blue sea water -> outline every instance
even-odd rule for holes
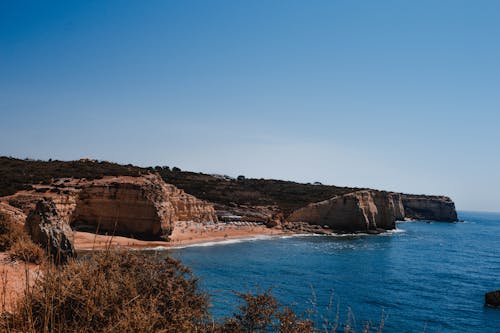
[[[463,223],[413,222],[398,223],[396,232],[379,235],[331,236],[312,236],[264,239],[220,245],[190,247],[170,251],[174,256],[181,259],[200,279],[200,286],[212,295],[213,314],[218,317],[231,315],[238,301],[232,291],[244,292],[273,287],[273,293],[280,302],[291,305],[299,313],[311,308],[326,317],[333,294],[333,317],[339,305],[341,321],[345,323],[350,307],[359,328],[366,320],[378,325],[383,314],[385,318],[384,332],[500,332],[500,310],[484,307],[484,292],[500,288],[500,214],[486,213],[460,212]]]

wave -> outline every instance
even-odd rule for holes
[[[259,235],[248,237],[234,238],[222,240],[209,241],[184,245],[164,246],[159,246],[142,249],[140,250],[153,251],[160,251],[176,249],[181,249],[195,247],[205,247],[240,243],[245,242],[260,241],[264,240],[296,238],[315,237],[340,238],[367,236],[389,236],[394,234],[405,233],[406,231],[402,229],[393,229],[379,234],[357,233],[339,233],[325,234],[303,233],[280,235]]]
[[[265,240],[270,240],[270,239],[279,237],[278,235],[274,236],[275,235],[257,235],[257,236],[234,238],[222,240],[209,241],[197,243],[182,245],[177,245],[167,247],[165,246],[160,246],[148,248],[144,250],[151,250],[158,251],[165,250],[180,249],[194,247],[206,247],[220,245],[225,245],[238,243],[245,242]]]
[[[359,233],[340,233],[324,234],[304,233],[300,234],[284,235],[278,236],[283,239],[299,237],[332,237],[341,238],[348,237],[371,236],[389,236],[395,234],[404,233],[407,231],[405,230],[395,228],[397,229],[386,230],[386,231],[379,234]]]

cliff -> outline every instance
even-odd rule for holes
[[[395,228],[395,209],[392,197],[389,193],[385,192],[369,190],[363,190],[334,197],[328,200],[310,204],[302,208],[295,211],[288,216],[287,220],[291,222],[305,222],[316,225],[325,226],[337,231],[350,231],[348,232],[386,230]]]
[[[457,222],[457,215],[453,201],[449,197],[435,196],[412,195],[372,190],[362,190],[334,197],[330,199],[308,205],[295,211],[285,219],[290,222],[303,222],[328,228],[337,231],[349,232],[387,230],[395,228],[395,220],[401,221],[411,219]]]
[[[300,225],[297,221],[304,222],[299,230],[321,231],[324,225],[332,229],[346,231],[361,231],[393,228],[395,220],[419,219],[442,221],[458,221],[454,203],[448,197],[403,194],[391,192],[325,185],[319,183],[307,184],[271,179],[248,179],[243,176],[237,178],[182,171],[177,168],[162,167],[146,168],[87,160],[65,162],[59,161],[43,162],[0,157],[0,194],[17,192],[9,197],[0,198],[23,211],[26,215],[35,208],[35,203],[41,198],[50,198],[57,208],[59,217],[76,229],[94,231],[99,227],[100,231],[141,238],[168,237],[175,221],[217,221],[216,211],[221,216],[236,216],[239,221],[263,222],[270,226],[282,226],[294,230],[293,225]]]
[[[459,221],[458,220],[454,202],[449,197],[441,196],[411,195],[409,194],[401,194],[401,200],[404,207],[404,214],[406,219],[427,220],[451,222]]]
[[[37,202],[43,198],[50,199],[57,211],[57,216],[64,224],[69,225],[74,229],[94,232],[98,231],[142,239],[156,239],[167,238],[171,233],[175,222],[180,221],[209,222],[217,221],[215,210],[210,203],[200,200],[171,185],[166,183],[158,176],[153,174],[136,177],[127,176],[109,177],[91,181],[79,179],[62,179],[49,186],[34,186],[33,190],[20,192],[16,194],[2,199],[12,205],[23,210],[26,215],[33,211]]]
[[[161,238],[169,235],[172,231],[174,222],[179,221],[190,221],[201,222],[216,221],[216,216],[212,205],[187,194],[174,186],[166,183],[156,175],[152,174],[146,176],[136,177],[125,177],[105,178],[82,186],[76,202],[75,208],[70,219],[71,226],[78,230],[95,231],[97,227],[104,231],[113,231],[121,235],[132,235],[136,238],[149,239]]]

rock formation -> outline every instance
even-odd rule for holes
[[[500,307],[500,290],[495,290],[497,291],[492,291],[485,294],[485,305],[493,307]]]
[[[401,194],[401,198],[404,208],[404,214],[406,219],[427,220],[453,222],[458,221],[457,214],[454,203],[450,198],[443,196],[433,196],[419,195]]]
[[[444,221],[457,221],[457,215],[453,201],[449,197],[437,196],[409,195],[400,193],[371,190],[362,190],[330,198],[331,199],[311,204],[295,211],[286,219],[290,222],[306,222],[310,224],[324,226],[337,231],[349,231],[347,232],[386,230],[395,228],[395,220],[402,221],[406,219],[414,219]]]
[[[316,225],[325,226],[337,231],[346,231],[350,232],[365,231],[378,231],[391,229],[395,228],[395,208],[393,198],[389,193],[385,192],[369,190],[363,190],[334,197],[328,200],[311,204],[295,211],[287,218],[288,221],[295,222],[305,222]]]
[[[201,222],[216,221],[217,217],[213,208],[209,203],[200,200],[165,182],[156,175],[148,175],[137,178],[129,177],[120,177],[120,179],[105,179],[97,181],[90,185],[84,185],[79,193],[75,204],[75,208],[70,218],[70,223],[72,227],[78,230],[96,231],[97,229],[114,233],[118,235],[130,236],[143,239],[154,239],[165,238],[171,234],[174,222],[179,221],[190,221]]]
[[[76,252],[70,239],[71,235],[71,230],[67,224],[63,221],[59,215],[54,202],[49,199],[42,199],[37,202],[35,209],[27,216],[25,227],[28,233],[34,242],[39,244],[42,248],[46,249],[49,254],[56,262],[61,263],[66,262],[68,258],[76,256]]]
[[[144,239],[167,239],[171,233],[175,222],[179,221],[210,222],[216,222],[217,218],[213,205],[188,194],[174,186],[166,183],[158,176],[154,174],[149,174],[138,177],[125,176],[117,177],[105,177],[101,179],[90,181],[78,179],[67,179],[50,186],[39,187],[35,186],[34,190],[20,192],[13,196],[1,198],[5,201],[28,214],[35,209],[35,204],[42,198],[50,199],[51,203],[55,208],[57,217],[61,222],[77,230],[106,233]]]
[[[392,202],[392,207],[396,221],[403,221],[405,218],[405,211],[402,199],[402,195],[401,193],[391,192],[389,195]]]

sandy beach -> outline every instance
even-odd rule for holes
[[[250,225],[240,224],[242,225],[235,224],[217,223],[205,224],[190,222],[177,222],[175,226],[169,242],[163,241],[147,241],[118,236],[97,235],[92,233],[84,232],[74,232],[74,243],[76,250],[100,250],[110,248],[124,248],[141,249],[161,247],[178,247],[202,243],[222,241],[230,239],[236,239],[252,237],[264,235],[280,235],[286,233],[281,230],[277,229],[268,228],[262,225],[247,223]]]

